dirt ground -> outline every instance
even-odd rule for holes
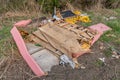
[[[120,59],[116,59],[111,57],[106,57],[104,52],[108,47],[105,45],[101,45],[104,46],[104,49],[100,49],[101,43],[103,42],[98,41],[91,47],[92,53],[85,54],[79,57],[78,59],[79,63],[80,63],[86,67],[85,69],[72,69],[69,65],[65,66],[54,66],[47,76],[40,77],[40,78],[34,75],[34,74],[23,59],[20,55],[18,51],[12,52],[14,53],[8,53],[12,55],[11,56],[1,59],[4,61],[2,62],[1,60],[0,67],[0,80],[120,80]],[[102,58],[105,57],[105,63],[100,62],[99,59],[100,58]]]

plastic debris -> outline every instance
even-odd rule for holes
[[[112,16],[108,18],[111,20],[116,19],[118,19],[116,17]]]
[[[109,20],[113,20],[118,18],[116,17],[113,16],[109,17],[103,17],[104,19],[108,21]]]
[[[80,66],[81,69],[86,69],[86,67],[84,66]]]
[[[59,18],[55,15],[54,14],[53,19],[60,20],[60,18]]]
[[[72,60],[71,58],[71,60],[65,55],[61,55],[60,58],[60,64],[65,65],[65,64],[69,64],[73,69],[75,68],[75,64]]]
[[[105,62],[105,58],[103,57],[104,58],[99,58],[100,61]]]
[[[68,10],[66,11],[60,12],[59,16],[61,17],[58,17],[64,19],[67,23],[74,24],[78,22],[79,21],[86,23],[91,22],[91,21],[89,17],[85,12],[85,14],[81,14],[81,12],[77,10],[73,11]],[[57,13],[56,15],[58,15]]]
[[[113,54],[112,57],[118,59],[120,58],[120,55]]]

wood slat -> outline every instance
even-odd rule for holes
[[[59,51],[56,51],[58,50],[53,47],[48,43],[47,43],[36,36],[35,36],[31,34],[30,36],[29,34],[29,38],[31,41],[31,39],[35,42],[41,45],[45,48],[53,52],[53,54],[57,56],[58,58],[59,56],[59,55],[63,54]]]
[[[81,46],[80,46],[78,41],[77,40],[78,36],[77,38],[77,35],[65,29],[61,28],[60,27],[53,24],[49,24],[51,25],[46,25],[40,28],[39,28],[42,33],[46,35],[52,45],[56,47],[56,48],[64,53],[68,52],[69,53],[77,53],[83,51],[85,51],[81,49]],[[67,50],[66,51],[66,52],[63,51]]]
[[[34,34],[34,35],[46,42],[48,42],[39,30],[36,31],[32,33]]]

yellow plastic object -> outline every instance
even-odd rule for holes
[[[78,15],[82,14],[81,13],[81,12],[77,10],[76,10],[72,12],[75,14]]]
[[[75,24],[76,22],[75,18],[71,18],[73,17],[69,18],[66,18],[65,21],[71,24]]]
[[[89,44],[85,42],[80,46],[84,49],[89,49],[90,48],[90,44]]]
[[[81,16],[80,19],[80,21],[87,23],[87,22],[91,22],[91,21],[88,16]]]
[[[78,21],[84,22],[87,23],[92,21],[90,20],[89,16],[83,16],[79,15],[81,14],[81,12],[77,10],[72,12],[76,15],[75,16],[67,18],[65,18],[65,20],[67,23],[74,24]]]

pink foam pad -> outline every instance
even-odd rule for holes
[[[93,40],[91,44],[92,45],[96,42],[105,31],[111,30],[112,29],[107,26],[101,23],[95,25],[93,25],[88,28],[94,31],[97,31],[97,34],[95,35]],[[84,54],[90,52],[88,51],[84,52],[80,52],[76,54],[73,55],[74,58],[76,58]]]
[[[32,20],[30,19],[28,20],[23,20],[18,22],[14,24],[14,26],[19,27],[24,27],[28,25],[28,24],[32,22]]]
[[[44,74],[44,73],[41,69],[39,65],[38,67],[38,65],[35,61],[31,56],[28,51],[24,42],[19,32],[16,27],[17,26],[14,26],[11,31],[11,33],[13,37],[13,39],[14,39],[17,46],[22,56],[32,70],[37,76],[43,76]]]
[[[112,30],[111,28],[101,23],[94,25],[88,27],[91,29],[98,32],[95,36],[91,44],[92,45],[96,42],[105,31]]]
[[[106,32],[104,31],[113,30],[111,28],[101,23],[95,25],[89,26],[90,29],[95,30],[101,33]]]

